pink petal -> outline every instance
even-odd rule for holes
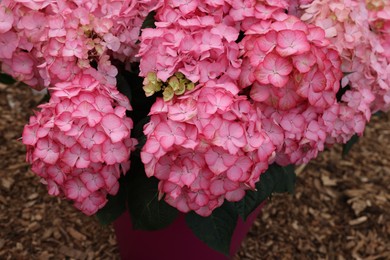
[[[306,34],[302,31],[294,30],[296,31],[288,30],[282,30],[278,32],[277,41],[278,45],[276,49],[278,53],[282,56],[289,56],[295,54],[301,54],[310,50],[310,45],[307,39],[307,38]]]
[[[210,186],[210,191],[213,195],[217,196],[225,194],[226,192],[224,188],[224,184],[223,180],[219,180],[217,179],[212,182]]]
[[[58,165],[51,165],[53,166],[49,166],[47,170],[48,174],[57,184],[61,185],[64,181],[66,178],[66,176],[62,170]]]
[[[263,102],[267,100],[269,98],[270,94],[270,87],[267,85],[263,85],[256,83],[252,86],[250,93],[250,97],[255,101],[259,102]]]
[[[122,142],[112,143],[108,140],[107,141],[103,143],[102,152],[103,160],[109,165],[110,165],[123,162],[127,160],[129,155],[129,153],[126,147]]]
[[[65,189],[65,195],[70,199],[76,200],[77,201],[81,201],[87,197],[90,193],[85,186],[81,180],[77,178],[73,179],[71,179],[67,181],[64,185]]]
[[[73,120],[72,116],[73,115],[69,112],[66,111],[62,113],[55,119],[54,123],[60,130],[65,132],[71,129],[72,127]]]
[[[85,172],[80,175],[80,178],[85,185],[91,193],[92,192],[97,191],[105,185],[104,180],[101,175],[97,173]]]

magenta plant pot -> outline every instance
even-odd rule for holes
[[[250,229],[257,216],[260,213],[263,203],[249,216],[245,222],[240,217],[239,219],[231,241],[230,252],[230,257],[224,255],[210,248],[203,242],[197,238],[187,226],[185,222],[184,214],[181,214],[176,221],[166,228],[155,231],[133,230],[128,212],[125,213],[114,222],[114,226],[117,238],[121,259],[126,260],[196,260],[204,259],[207,260],[224,260],[229,259],[237,253],[243,240]]]

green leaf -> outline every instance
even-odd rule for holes
[[[268,171],[270,171],[275,180],[275,187],[273,191],[273,192],[278,193],[283,193],[285,192],[292,193],[294,192],[296,177],[293,165],[289,165],[284,167],[274,164],[269,167]]]
[[[137,138],[138,144],[134,147],[136,148],[134,152],[133,152],[135,156],[140,156],[141,151],[147,140],[146,136],[144,135]]]
[[[341,102],[342,100],[342,98],[347,91],[351,89],[350,85],[345,85],[347,86],[342,87],[341,86],[336,94],[336,98],[338,102]]]
[[[132,131],[132,137],[136,138],[138,142],[138,143],[135,148],[136,148],[134,152],[133,150],[133,155],[136,156],[140,157],[140,152],[142,148],[145,144],[147,139],[143,132],[144,125],[148,123],[150,121],[150,117],[148,116],[139,121],[135,126]]]
[[[131,103],[133,109],[130,113],[130,117],[133,119],[134,125],[137,125],[140,121],[145,119],[148,115],[150,111],[151,106],[155,103],[156,97],[146,97],[143,88],[138,86],[143,86],[143,78],[136,73],[126,72],[128,71],[123,71],[122,75],[131,87],[131,94],[132,98]]]
[[[385,115],[387,114],[383,111],[380,110],[371,115],[374,117],[380,117]]]
[[[151,117],[147,116],[145,117],[137,122],[137,123],[134,127],[132,131],[132,136],[138,139],[139,138],[143,136],[144,136],[143,129],[145,124],[149,123]]]
[[[120,185],[120,189],[117,195],[113,196],[109,195],[107,204],[104,207],[98,211],[96,215],[99,221],[102,225],[108,225],[112,223],[114,221],[126,211],[126,194],[125,190],[124,185]]]
[[[155,23],[155,21],[154,17],[156,14],[156,12],[155,11],[151,11],[147,16],[144,21],[141,27],[141,29],[148,28],[154,28],[156,27],[154,23]]]
[[[275,185],[275,181],[270,174],[266,172],[266,173],[262,174],[259,182],[256,186],[257,191],[250,190],[246,192],[245,197],[241,200],[235,203],[234,204],[239,214],[245,221],[249,215],[264,201],[272,194]]]
[[[357,143],[359,139],[359,137],[356,133],[355,135],[353,135],[347,143],[343,144],[342,155],[344,158],[349,153],[355,143]]]
[[[128,207],[134,229],[155,230],[163,228],[171,224],[175,220],[178,215],[178,211],[169,205],[163,200],[158,200],[158,181],[155,177],[147,178],[144,172],[142,163],[138,160],[140,159],[133,156],[132,165],[136,165],[131,172],[134,176],[129,180],[128,189]]]
[[[8,85],[14,84],[17,81],[13,79],[10,75],[2,73],[0,73],[0,83],[2,83]]]
[[[186,215],[186,222],[189,227],[198,238],[204,242],[210,247],[228,256],[232,237],[236,226],[238,217],[234,208],[230,203],[224,203],[220,208],[215,209],[211,215],[207,217],[203,217],[199,215],[194,212],[191,212]]]
[[[343,72],[343,75],[344,77],[349,75],[355,72],[356,71],[351,71],[349,72]]]
[[[239,215],[245,220],[257,207],[274,193],[280,193],[287,192],[291,193],[294,191],[296,176],[294,171],[294,167],[291,165],[284,167],[274,164],[269,166],[268,170],[260,176],[260,180],[256,184],[256,191],[251,190],[247,191],[245,197],[241,200],[239,202],[235,202],[234,205],[237,210]]]
[[[151,11],[147,16],[143,22],[141,29],[139,33],[139,35],[140,37],[142,33],[142,29],[149,28],[156,28],[155,24],[155,20],[154,15],[155,17],[156,13],[155,11]],[[139,44],[140,42],[140,40],[137,40],[136,44]]]
[[[128,81],[126,79],[121,73],[118,73],[116,77],[117,81],[117,87],[118,91],[124,95],[128,98],[130,103],[131,103],[132,99],[132,93],[131,88]]]

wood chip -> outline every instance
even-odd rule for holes
[[[35,203],[36,205],[36,201],[34,200],[32,201],[30,201],[24,204],[25,209],[26,208],[31,208]]]
[[[9,165],[7,168],[8,170],[13,171],[17,169],[29,167],[29,164],[27,163],[16,163],[18,164]]]
[[[357,215],[358,215],[365,210],[368,206],[366,202],[367,201],[360,200],[358,199],[353,201],[351,206],[356,216]]]
[[[28,225],[27,229],[32,232],[33,232],[37,231],[40,227],[40,225],[36,222],[32,222],[32,223]]]
[[[33,193],[27,197],[29,200],[33,200],[37,198],[38,196],[39,198],[39,194],[37,193]]]
[[[348,189],[350,190],[345,190],[344,193],[345,194],[349,197],[359,197],[364,195],[365,193],[366,195],[366,190],[356,189]]]
[[[48,260],[54,256],[47,251],[42,251],[39,256],[39,260]]]
[[[6,205],[5,204],[7,203],[7,199],[3,196],[0,195],[0,204]]]
[[[16,244],[16,249],[19,250],[23,250],[23,248],[24,248],[22,243],[18,242]]]
[[[367,221],[368,218],[365,216],[363,216],[356,219],[352,219],[354,220],[349,221],[349,225],[351,225],[352,226],[361,224]]]
[[[0,239],[0,252],[5,244],[5,239]]]
[[[295,170],[295,172],[297,175],[301,175],[305,168],[306,168],[307,164],[303,164],[299,165]]]
[[[66,228],[67,231],[70,235],[71,236],[75,239],[79,241],[83,241],[86,240],[86,236],[83,234],[79,232],[73,228],[71,227]]]
[[[53,229],[51,228],[49,228],[45,230],[42,236],[43,239],[47,239],[48,238],[53,234]]]
[[[8,176],[3,176],[1,179],[1,181],[2,187],[8,190],[11,189],[11,188],[15,182],[16,181],[12,178]]]
[[[329,176],[321,176],[321,179],[324,186],[336,186],[337,184],[337,180],[329,178]]]
[[[62,245],[59,250],[60,252],[61,253],[66,256],[69,257],[76,259],[84,259],[86,258],[86,254],[80,251],[73,248]]]

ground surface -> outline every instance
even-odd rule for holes
[[[340,158],[340,146],[322,153],[320,157],[299,171],[295,195],[282,195],[274,196],[264,209],[244,242],[241,250],[235,258],[242,259],[390,259],[390,120],[388,115],[373,119],[364,136],[345,160]],[[32,95],[26,87],[0,87],[0,250],[0,259],[119,259],[115,238],[112,227],[101,227],[95,218],[85,216],[73,208],[70,203],[47,195],[46,189],[30,171],[25,161],[25,149],[18,139],[29,116],[40,98]]]

